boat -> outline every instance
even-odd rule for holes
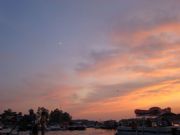
[[[162,109],[158,107],[153,107],[147,110],[136,109],[135,112],[135,113],[137,117],[133,119],[127,119],[121,120],[117,129],[115,135],[180,135],[180,125],[177,126],[173,125],[173,122],[177,122],[178,118],[177,115],[171,112],[171,108],[167,107],[169,108]]]
[[[180,135],[180,129],[177,127],[141,127],[134,129],[130,127],[120,127],[122,126],[118,127],[116,132],[115,135]]]
[[[70,130],[86,130],[86,126],[82,125],[72,125],[67,128]]]
[[[3,129],[0,130],[0,135],[18,135],[19,133],[17,129],[7,128]]]
[[[61,127],[58,125],[55,125],[47,127],[47,130],[50,131],[56,131],[65,130],[65,128]]]

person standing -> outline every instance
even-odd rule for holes
[[[30,135],[38,135],[38,124],[36,114],[35,114],[33,109],[30,109],[29,112],[30,121],[31,125],[31,130]]]
[[[41,130],[41,135],[45,135],[45,130],[47,119],[46,112],[42,111],[41,114],[40,122]]]

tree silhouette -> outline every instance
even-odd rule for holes
[[[72,118],[69,113],[65,112],[61,111],[63,110],[56,109],[53,111],[51,111],[50,116],[50,123],[53,124],[63,124],[65,122],[69,122],[73,119]]]

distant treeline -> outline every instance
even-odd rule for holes
[[[11,110],[13,109],[6,109],[8,110],[3,110],[5,111],[1,114],[0,115],[0,121],[4,126],[17,125],[22,128],[25,129],[29,127],[30,124],[31,126],[30,114],[24,114],[24,115],[20,112],[15,112]],[[35,114],[37,117],[37,122],[38,120],[38,116],[39,118],[42,112],[46,114],[47,120],[47,125],[56,124],[57,124],[61,125],[70,123],[72,119],[72,117],[69,113],[65,112],[62,110],[57,108],[53,110],[49,111],[49,110],[43,107],[39,107],[36,111],[33,110]],[[31,110],[32,112],[32,109],[29,109],[29,111]]]

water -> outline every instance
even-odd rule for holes
[[[86,130],[80,131],[52,131],[46,132],[46,134],[44,135],[114,135],[115,134],[115,130],[107,130],[99,129],[87,128]],[[19,135],[30,135],[27,133],[22,133]],[[40,133],[38,134],[40,135]]]

